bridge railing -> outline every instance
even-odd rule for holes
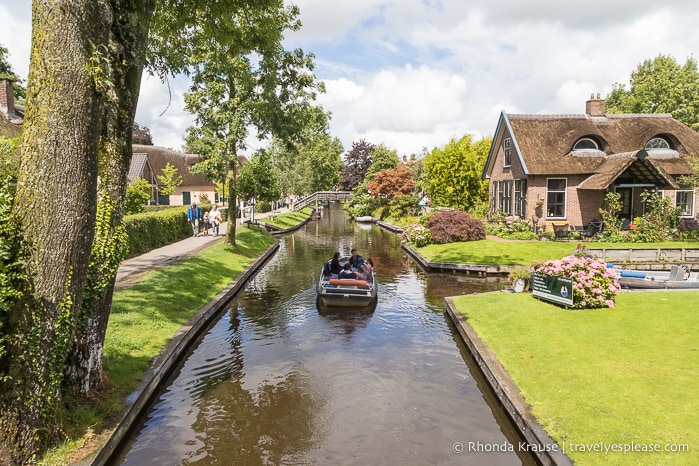
[[[343,202],[352,197],[352,191],[318,191],[294,203],[292,209],[295,210],[299,210],[310,205],[324,204],[331,201],[343,201]]]

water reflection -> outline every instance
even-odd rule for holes
[[[496,286],[486,282],[477,283],[462,276],[424,274],[400,251],[400,237],[375,227],[368,229],[348,221],[340,209],[329,208],[320,221],[309,223],[304,229],[283,238],[279,253],[267,264],[205,336],[158,399],[119,462],[134,464],[357,464],[519,464],[524,460],[511,453],[453,452],[454,443],[480,442],[491,444],[518,441],[511,427],[486,401],[464,360],[463,349],[444,315],[442,297]],[[322,264],[337,250],[346,255],[352,247],[373,260],[380,288],[377,306],[363,309],[317,309],[315,286]]]

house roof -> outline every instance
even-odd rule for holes
[[[190,173],[189,168],[199,161],[199,156],[192,154],[186,154],[169,149],[156,146],[144,145],[132,145],[133,156],[132,161],[129,171],[129,179],[131,182],[131,172],[139,167],[136,165],[140,163],[141,172],[145,162],[141,162],[141,159],[147,157],[153,170],[156,175],[161,175],[164,167],[169,163],[178,169],[178,174],[182,176],[183,180],[182,184],[186,186],[199,185],[209,185],[213,183],[208,181],[203,174],[196,174]]]
[[[608,164],[612,155],[638,151],[644,148],[647,142],[655,136],[663,136],[671,141],[675,150],[671,151],[653,150],[648,163],[674,176],[692,173],[692,169],[683,157],[689,154],[699,154],[699,134],[675,119],[669,114],[606,114],[601,116],[581,115],[508,115],[502,111],[484,173],[484,177],[489,177],[498,150],[504,137],[511,136],[515,153],[521,162],[525,173],[531,175],[547,175],[600,174],[599,181],[604,173],[613,173],[620,162]],[[572,151],[574,144],[583,137],[592,137],[599,142],[601,151]]]
[[[576,187],[579,189],[597,190],[606,189],[618,178],[622,177],[627,172],[638,183],[658,186],[661,189],[678,189],[679,187],[671,175],[658,164],[657,160],[648,157],[646,151],[638,151],[612,155],[600,168],[600,171],[587,178]]]
[[[129,183],[134,182],[137,178],[142,176],[145,167],[148,162],[148,155],[145,153],[133,153],[127,177]]]

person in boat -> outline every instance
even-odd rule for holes
[[[330,273],[334,274],[338,274],[342,271],[342,267],[339,261],[340,257],[340,253],[339,252],[335,252],[330,262]]]
[[[353,248],[352,250],[351,248],[351,256],[349,260],[349,264],[350,264],[352,268],[359,270],[360,270],[363,265],[365,261],[363,257],[362,256],[358,254],[357,250]]]
[[[362,265],[360,270],[356,274],[357,278],[365,280],[370,280],[373,272],[373,260],[369,257]]]
[[[352,270],[352,266],[348,263],[346,263],[343,268],[338,275],[338,278],[343,279],[356,279],[357,277],[356,273]]]

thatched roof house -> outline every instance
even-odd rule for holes
[[[699,155],[699,134],[667,114],[604,114],[604,101],[597,96],[587,101],[586,113],[581,115],[513,115],[501,114],[483,175],[484,179],[490,180],[490,196],[492,210],[531,219],[540,224],[565,223],[572,225],[584,225],[599,218],[598,209],[603,206],[605,192],[615,191],[621,194],[623,205],[621,216],[628,221],[644,212],[640,195],[645,190],[657,190],[674,199],[677,205],[682,205],[686,217],[696,216],[694,190],[682,188],[678,181],[681,176],[693,173],[686,159],[688,154]]]

